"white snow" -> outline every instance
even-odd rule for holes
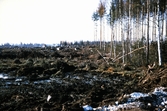
[[[93,111],[91,110],[96,111],[116,111],[124,109],[127,110],[125,109],[130,109],[139,108],[142,103],[143,102],[138,101],[140,100],[138,99],[142,97],[143,98],[151,96],[151,94],[157,95],[155,96],[158,97],[154,100],[152,101],[156,103],[155,106],[159,109],[161,108],[158,106],[161,106],[162,110],[159,111],[166,111],[167,109],[167,92],[163,91],[166,89],[167,89],[167,88],[163,87],[157,87],[159,88],[154,88],[156,89],[152,92],[147,94],[139,92],[135,92],[131,93],[127,102],[128,103],[120,104],[119,104],[116,100],[115,105],[102,106],[103,107],[92,108],[91,106],[87,105],[83,106],[84,111],[91,111],[89,110]],[[147,103],[148,107],[149,106],[155,105],[152,103]]]

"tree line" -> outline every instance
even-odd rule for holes
[[[166,37],[167,31],[167,18],[166,20],[167,14],[167,1],[165,0],[100,0],[96,11],[93,12],[92,17],[93,22],[94,20],[95,26],[95,40],[97,40],[98,30],[97,32],[98,28],[99,27],[100,33],[99,32],[100,41],[99,48],[105,50],[106,45],[104,40],[105,34],[105,29],[106,25],[104,21],[107,21],[107,25],[110,26],[111,33],[110,50],[110,55],[112,58],[116,58],[121,52],[121,62],[126,63],[131,62],[131,58],[135,56],[140,60],[141,59],[145,60],[144,64],[149,64],[156,61],[157,62],[159,66],[161,66],[163,61],[161,60],[166,60],[165,54],[166,56],[167,54],[165,50],[167,47],[166,43],[167,39],[167,35]],[[134,49],[137,53],[129,53],[133,51]],[[118,49],[118,46],[122,47],[120,48],[122,49]],[[140,49],[137,52],[136,49]],[[99,26],[98,27],[98,23],[101,25]]]

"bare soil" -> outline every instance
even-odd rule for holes
[[[0,110],[7,111],[13,110],[20,111],[36,111],[40,110],[47,111],[76,111],[83,110],[82,106],[87,104],[93,107],[115,104],[115,101],[124,102],[124,98],[122,97],[126,94],[129,94],[135,91],[138,92],[145,92],[147,93],[151,91],[155,88],[160,86],[167,87],[167,67],[165,64],[161,67],[156,66],[152,69],[148,71],[148,67],[138,67],[134,65],[132,66],[128,65],[124,66],[119,63],[113,63],[109,58],[108,54],[103,54],[106,59],[106,61],[102,57],[95,49],[94,47],[86,47],[77,49],[65,47],[58,51],[57,48],[6,48],[0,49],[0,73],[9,74],[12,78],[4,79],[0,78]],[[21,79],[20,82],[16,81],[18,77],[25,77],[25,79]],[[145,109],[133,109],[133,111],[140,111]],[[51,96],[51,99],[47,100],[48,96]],[[46,80],[50,80],[43,82],[40,82]],[[9,80],[10,84],[7,83]]]

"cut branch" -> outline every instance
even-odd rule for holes
[[[128,55],[134,52],[142,49],[148,46],[144,46],[139,48],[138,48],[122,56],[117,58],[118,59],[113,60],[113,62],[114,62],[122,58],[123,57]]]
[[[108,62],[97,49],[96,50],[99,54],[104,60],[108,65],[109,63]]]

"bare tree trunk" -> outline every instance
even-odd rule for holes
[[[143,28],[143,15],[144,17],[143,13],[144,14],[143,10],[144,12],[144,7],[142,7],[142,15],[141,13],[142,18],[141,16],[142,22],[142,39],[144,34],[143,31],[144,33]]]
[[[139,9],[137,7],[137,12],[136,25],[136,33],[135,33],[136,35],[137,45],[139,49],[139,39],[140,35],[139,31],[140,33],[139,28]]]
[[[97,32],[97,28],[98,26],[97,21],[94,22],[96,22],[95,25],[96,25],[95,28],[95,41],[98,41],[97,34],[98,30]]]
[[[116,34],[114,36],[114,40],[115,38],[114,43],[114,57],[118,56],[117,55],[117,49],[116,51],[117,47],[118,37],[119,33],[118,35],[119,32],[118,27],[119,27],[118,20],[119,11],[118,8],[115,12],[115,16],[117,20],[116,19],[115,24],[116,32],[115,30]]]
[[[158,52],[158,62],[160,67],[161,65],[161,57],[160,44],[160,35],[159,31],[160,33],[159,22],[159,0],[157,0],[157,19],[156,17],[157,21],[156,19],[157,24],[156,22],[157,25],[156,30],[157,34],[157,38]]]
[[[110,10],[110,15],[111,13],[110,17],[111,16],[110,20],[111,24],[110,22],[111,28],[111,36],[110,49],[110,57],[112,58],[113,57],[112,52],[113,54],[113,43],[114,31],[114,27],[113,29],[114,25],[112,19],[113,19],[112,16],[113,12],[112,11],[112,7]]]
[[[100,18],[100,50],[102,47],[102,18]]]
[[[156,41],[156,34],[157,36],[156,31],[157,24],[155,23],[156,19],[156,6],[154,10],[153,21],[153,32],[152,37],[153,35],[153,41]]]
[[[104,53],[105,51],[105,19],[103,19],[103,43]]]
[[[97,21],[94,21],[94,42],[98,41],[97,40]]]
[[[166,33],[165,28],[166,30],[165,17],[165,13],[163,13],[162,17],[163,15],[162,24],[162,35],[163,39],[162,37],[163,41],[165,41]]]
[[[131,35],[131,25],[130,27],[131,21],[131,14],[130,16],[131,12],[130,14],[131,4],[131,0],[129,0],[129,14],[128,27],[128,31],[127,35],[128,33],[127,38],[127,52],[125,53],[129,53],[131,48],[131,43],[130,45],[131,41],[130,43]],[[127,57],[127,63],[129,59],[129,54]]]
[[[149,4],[150,6],[149,2],[150,4],[149,0],[147,0],[147,45],[146,58],[147,64],[149,64],[149,25],[150,19],[149,21],[150,16],[149,11]]]
[[[137,12],[136,25],[136,34],[137,48],[141,47],[139,46],[140,36],[141,38],[140,31],[141,33],[139,26],[140,25],[139,22],[139,8],[137,6]],[[138,52],[137,55],[137,57],[140,58],[140,52]],[[141,63],[140,60],[139,58],[138,61],[137,61],[139,65]]]
[[[95,20],[94,22],[94,42],[96,40],[95,37],[96,39],[95,34],[95,29],[96,31],[95,26]]]
[[[113,28],[111,28],[111,36],[110,49],[110,56],[112,59],[113,55],[112,57],[113,49]],[[113,27],[112,24],[111,27]]]
[[[155,26],[154,20],[155,22],[155,14],[153,14],[153,18],[152,21],[153,19],[152,24],[152,41],[156,40],[153,38],[155,38],[154,34],[155,36],[155,28],[154,24]],[[153,11],[153,13],[154,13],[154,12]]]
[[[120,35],[122,43],[122,57],[123,55],[122,60],[123,65],[125,60],[124,59],[124,51],[125,53],[124,48],[124,41],[123,32],[122,25],[123,27],[122,22],[123,17],[122,19],[121,16],[122,18],[121,14],[122,16],[121,7],[121,0],[119,0],[119,14],[121,17],[120,18]]]
[[[114,59],[116,56],[116,42],[115,44],[116,38],[115,40],[116,36],[115,38],[116,33],[116,27],[114,23],[114,31],[115,33],[113,33],[113,43],[114,55]]]
[[[167,19],[164,20],[166,20],[166,29],[165,32],[166,30],[166,35],[165,40],[167,40]],[[167,17],[167,2],[165,6],[166,7],[165,14],[165,19]]]
[[[124,59],[125,51],[124,46],[125,48],[124,43],[124,31],[122,30],[121,29],[122,33],[121,31],[122,41],[122,56],[123,54],[122,62],[125,63],[125,57]],[[121,26],[123,26],[122,23],[121,21]]]

